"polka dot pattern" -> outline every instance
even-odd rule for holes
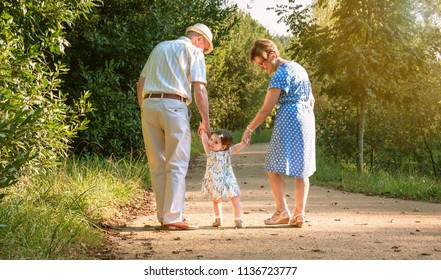
[[[315,136],[315,120],[314,113],[309,101],[312,94],[311,85],[306,71],[300,64],[293,62],[289,62],[279,66],[279,68],[270,81],[269,88],[279,88],[282,90],[278,101],[279,106],[277,110],[273,131],[265,162],[265,171],[270,172],[287,175],[293,177],[305,178],[310,176],[316,171]]]

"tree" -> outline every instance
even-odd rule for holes
[[[92,4],[92,0],[48,1],[43,2],[34,0],[20,1],[16,0],[2,1],[0,7],[0,124],[0,189],[16,183],[24,172],[43,172],[58,163],[61,157],[66,155],[69,145],[80,129],[83,129],[87,121],[82,117],[88,109],[87,96],[84,92],[68,106],[66,102],[67,94],[59,90],[61,80],[60,76],[67,71],[64,65],[58,61],[58,57],[63,54],[68,44],[65,38],[65,28],[77,18],[89,10]]]
[[[414,42],[423,38],[419,35],[422,29],[419,23],[420,11],[433,16],[429,9],[424,9],[430,1],[393,0],[387,1],[333,0],[320,0],[315,2],[313,6],[305,8],[295,4],[295,0],[290,0],[291,5],[279,8],[279,13],[284,15],[283,19],[290,27],[296,38],[292,44],[293,57],[306,61],[314,67],[314,78],[323,82],[323,91],[331,96],[343,96],[352,101],[357,107],[358,126],[357,131],[357,168],[359,172],[363,172],[364,140],[369,100],[375,100],[397,104],[409,104],[412,100],[412,92],[405,87],[410,83],[417,84],[415,78],[423,76],[427,68],[427,63],[434,53],[437,41],[423,40],[424,44]],[[313,11],[323,17],[314,17]],[[323,22],[323,18],[330,19]]]
[[[218,47],[214,49],[213,54],[208,61],[208,85],[210,108],[210,118],[213,128],[223,128],[232,130],[237,129],[244,129],[249,122],[260,107],[263,101],[268,81],[268,75],[264,73],[259,69],[251,64],[248,59],[249,51],[256,39],[261,38],[269,38],[270,34],[264,27],[251,18],[249,14],[238,13],[234,18],[239,19],[239,23],[233,27],[228,35],[223,38]],[[198,116],[193,121],[193,125],[197,125],[199,121]],[[196,108],[193,107],[193,116],[197,116]]]

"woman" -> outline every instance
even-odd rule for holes
[[[291,226],[301,228],[305,220],[305,209],[310,185],[309,178],[316,170],[315,153],[315,120],[313,109],[315,100],[312,94],[310,82],[306,70],[297,63],[281,58],[276,45],[270,40],[262,39],[256,41],[250,52],[249,60],[256,64],[264,71],[272,75],[263,105],[245,131],[242,138],[245,143],[249,143],[252,131],[260,125],[270,114],[275,106],[279,105],[276,115],[273,132],[265,161],[265,169],[268,173],[270,184],[276,204],[276,210],[272,217],[265,220],[265,225],[289,224]],[[284,180],[284,174],[294,178],[296,197],[296,204],[292,219],[286,200],[286,186]]]

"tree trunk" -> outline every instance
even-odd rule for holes
[[[423,136],[424,143],[427,151],[430,157],[431,162],[433,171],[434,173],[434,177],[437,178],[438,178],[437,168],[436,163],[432,150],[429,145],[425,136]]]
[[[357,161],[357,170],[359,174],[362,174],[364,169],[364,159],[363,161],[364,155],[364,135],[366,123],[367,107],[367,97],[366,87],[361,93],[359,102],[358,123],[357,147],[358,156]],[[365,35],[365,45],[366,49],[369,49],[370,40],[371,34],[368,28]],[[373,14],[370,8],[368,6],[367,12],[368,18],[368,22],[372,23]],[[360,80],[365,80],[365,77]]]
[[[367,108],[367,95],[362,93],[359,104],[358,119],[357,145],[357,154],[358,152],[357,161],[357,170],[359,174],[363,173],[363,164],[364,142],[364,135],[366,122]]]

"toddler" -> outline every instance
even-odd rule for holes
[[[229,197],[233,205],[235,218],[234,224],[236,228],[242,228],[240,193],[240,189],[232,169],[230,156],[241,151],[247,145],[243,142],[233,145],[233,138],[230,132],[225,129],[213,131],[209,137],[207,132],[203,131],[201,137],[204,149],[207,156],[207,163],[206,172],[202,184],[202,191],[206,196],[210,196],[213,200],[214,213],[216,217],[212,227],[220,227],[222,224],[222,200]]]

